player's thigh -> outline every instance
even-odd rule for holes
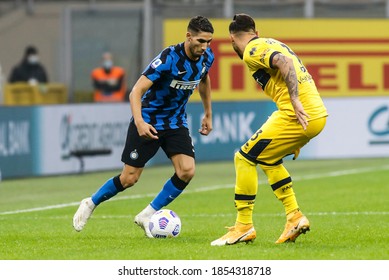
[[[188,129],[184,128],[180,128],[178,129],[166,131],[163,136],[161,140],[161,147],[167,155],[171,160],[175,169],[177,176],[182,179],[189,180],[194,176],[195,166],[195,156],[194,147]]]
[[[282,112],[276,111],[262,126],[241,148],[241,149],[248,159],[254,162],[268,164],[274,164],[280,161],[284,157],[292,153],[297,149],[305,145],[309,140],[304,131],[302,126]]]
[[[179,129],[169,130],[164,132],[161,138],[161,147],[164,151],[168,158],[172,158],[175,155],[179,154],[183,154],[193,158],[195,158],[195,153],[194,148],[191,137],[187,128],[177,128]]]
[[[141,168],[143,168],[148,161],[155,155],[158,150],[160,146],[159,140],[147,139],[139,136],[137,129],[134,123],[131,121],[128,131],[125,146],[123,150],[121,161],[130,166]]]

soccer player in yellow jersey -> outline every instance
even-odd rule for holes
[[[236,14],[229,26],[230,37],[233,49],[248,67],[251,74],[265,92],[276,104],[278,108],[251,138],[235,154],[234,160],[236,173],[235,196],[235,206],[237,210],[237,217],[235,223],[224,236],[210,243],[214,246],[220,246],[252,241],[257,237],[252,217],[258,186],[257,164],[263,170],[275,195],[282,203],[285,209],[286,217],[286,226],[276,243],[294,242],[299,235],[310,230],[310,223],[306,216],[300,211],[292,185],[292,178],[282,163],[285,156],[294,154],[294,160],[298,156],[300,149],[323,130],[326,122],[327,112],[311,76],[295,53],[286,44],[271,38],[259,38],[256,29],[254,20],[247,14]]]

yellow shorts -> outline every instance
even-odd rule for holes
[[[241,147],[240,153],[248,160],[258,164],[273,165],[280,164],[285,156],[293,154],[306,144],[313,138],[319,134],[323,129],[326,123],[326,117],[310,120],[306,130],[298,123],[296,118],[292,118],[282,111],[275,111],[256,133]]]

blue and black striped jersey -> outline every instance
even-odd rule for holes
[[[149,89],[142,98],[142,116],[145,121],[153,126],[158,130],[175,129],[181,127],[188,127],[187,123],[186,106],[189,98],[202,79],[208,72],[214,60],[214,54],[209,47],[197,61],[190,60],[185,53],[184,46],[184,42],[164,49],[146,68],[142,74],[152,81],[153,85]]]

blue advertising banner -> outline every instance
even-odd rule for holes
[[[37,170],[37,157],[39,153],[38,142],[39,144],[39,130],[36,116],[37,108],[35,107],[2,107],[0,111],[0,173],[3,178],[19,176],[17,177],[36,175]]]

